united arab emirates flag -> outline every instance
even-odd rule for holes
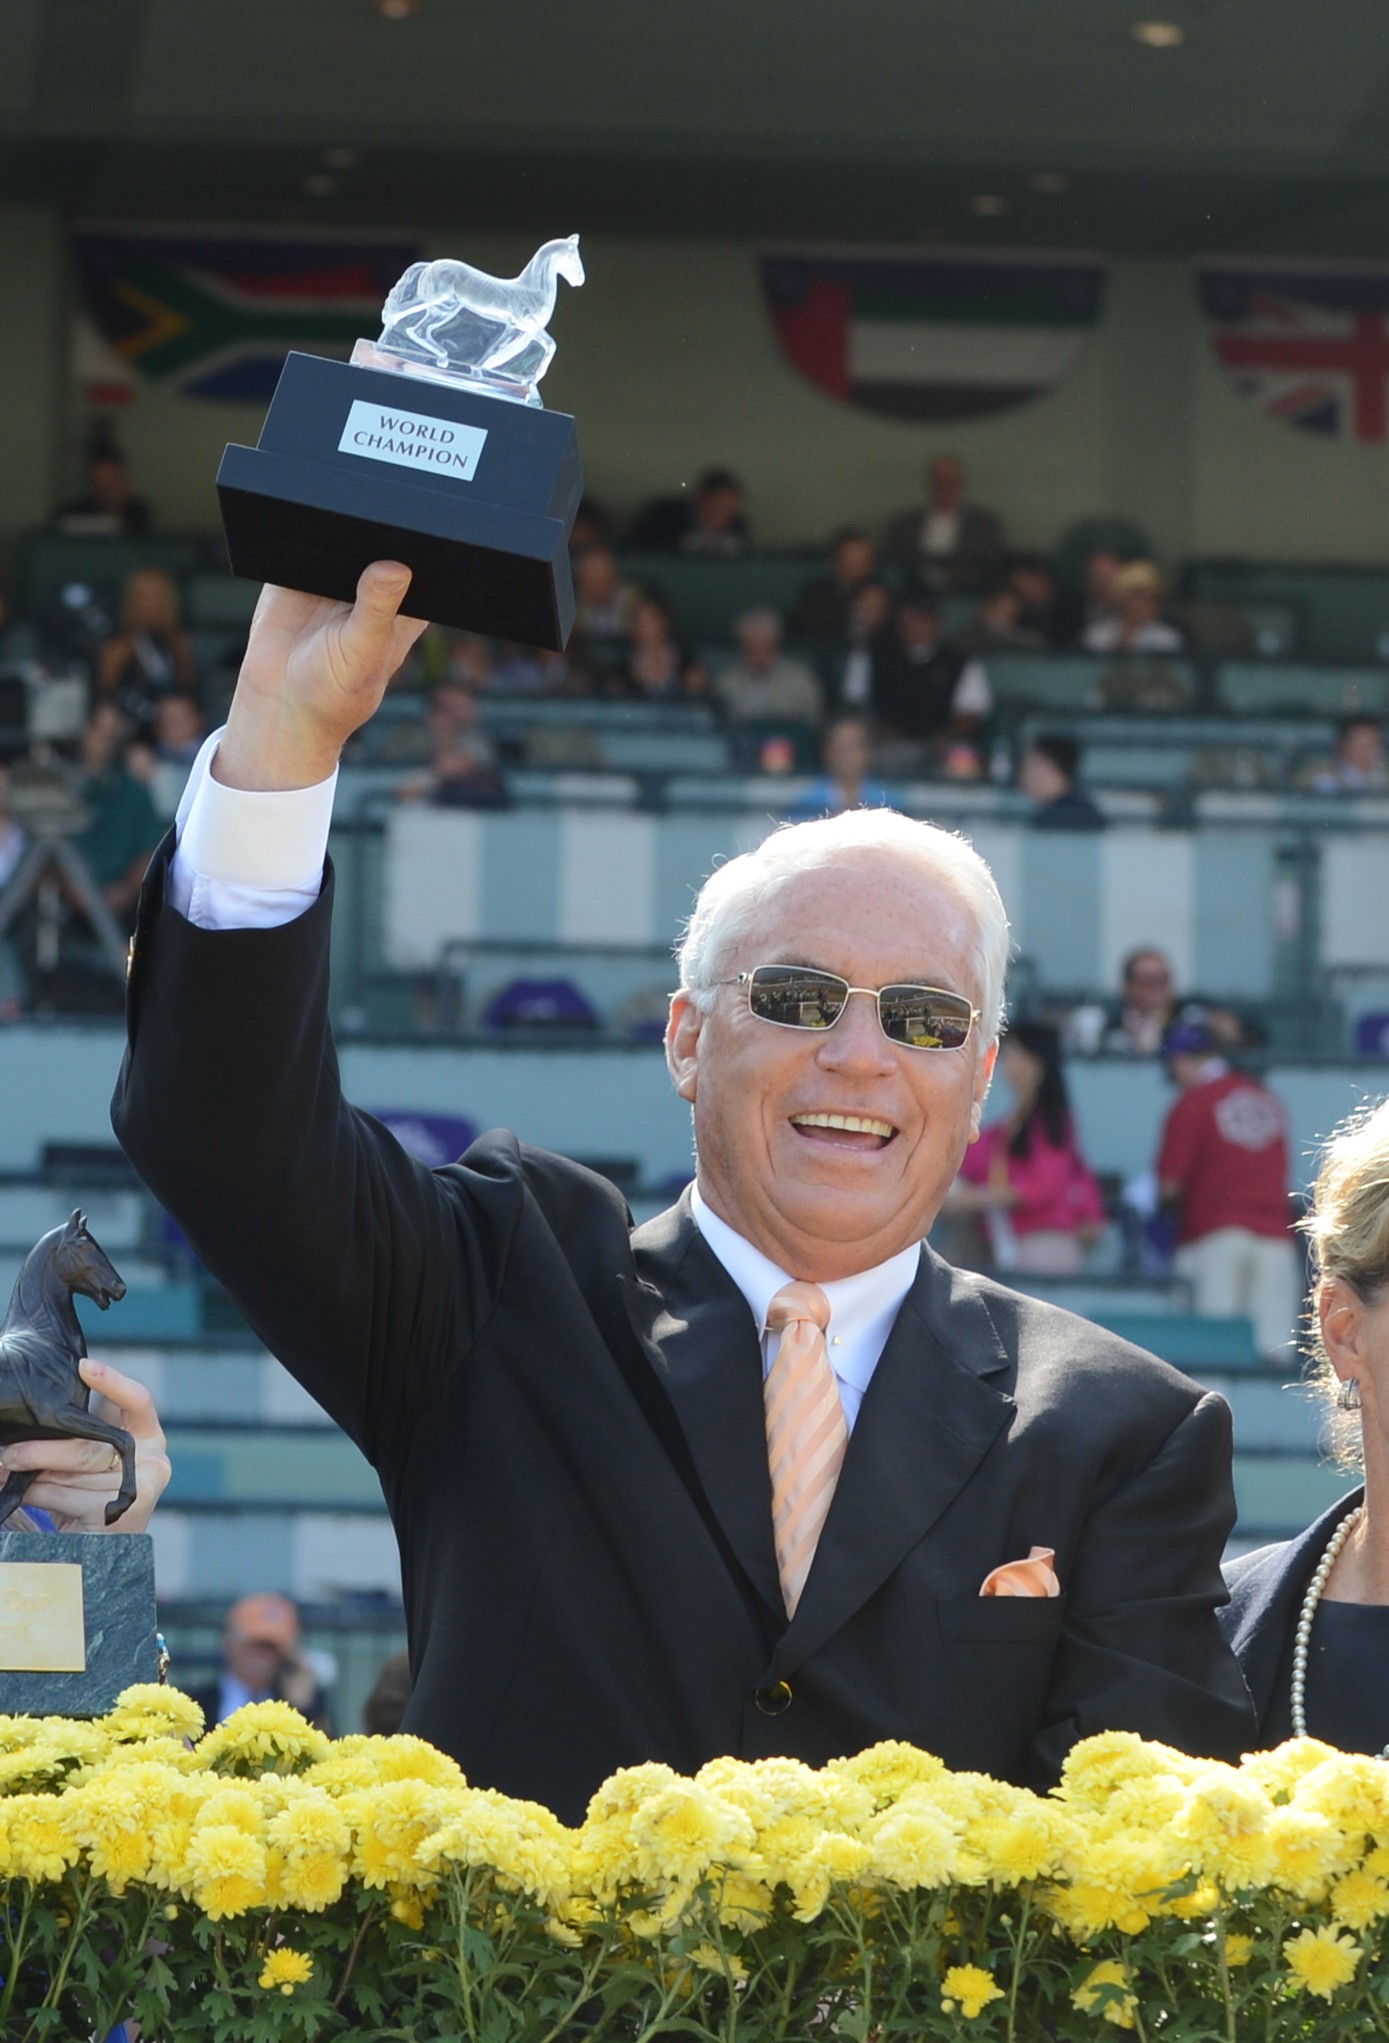
[[[891,416],[919,421],[968,419],[1006,410],[1054,387],[1068,374],[1100,312],[1108,268],[1102,257],[943,251],[794,249],[767,251],[762,258],[762,284],[781,346],[796,369],[828,395]]]

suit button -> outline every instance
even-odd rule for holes
[[[767,1687],[754,1690],[754,1699],[756,1706],[761,1713],[770,1716],[780,1715],[791,1705],[793,1694],[791,1687],[784,1679]]]

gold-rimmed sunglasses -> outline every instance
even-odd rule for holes
[[[809,1031],[824,1031],[837,1024],[852,994],[865,993],[876,1001],[880,1026],[886,1039],[897,1045],[925,1051],[962,1049],[980,1013],[965,996],[943,989],[917,984],[891,984],[878,989],[854,986],[838,975],[817,968],[770,963],[716,983],[744,986],[752,1015],[778,1026]]]

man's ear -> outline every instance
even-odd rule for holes
[[[682,990],[672,995],[664,1043],[667,1063],[675,1088],[682,1098],[693,1104],[696,1093],[699,1042],[704,1016],[688,993]]]
[[[998,1053],[998,1043],[996,1039],[981,1058],[976,1073],[970,1120],[969,1144],[978,1141],[981,1132],[982,1112],[992,1078]]]

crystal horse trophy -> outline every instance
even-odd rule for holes
[[[517,277],[499,280],[461,261],[446,259],[411,264],[385,301],[380,342],[358,341],[351,357],[355,364],[422,375],[448,383],[466,383],[485,392],[538,406],[542,401],[536,388],[553,359],[556,344],[546,329],[555,307],[559,279],[575,287],[585,282],[577,235],[546,242]]]
[[[573,418],[545,409],[537,388],[556,351],[548,329],[561,279],[578,286],[585,278],[576,235],[545,243],[517,277],[502,280],[451,258],[412,264],[386,298],[379,340],[359,340],[348,363],[296,353],[289,354],[256,447],[228,446],[216,479],[231,565],[238,575],[350,601],[363,568],[378,558],[400,559],[413,571],[406,609],[417,617],[553,650],[565,645],[575,610],[567,548],[583,484]]]

